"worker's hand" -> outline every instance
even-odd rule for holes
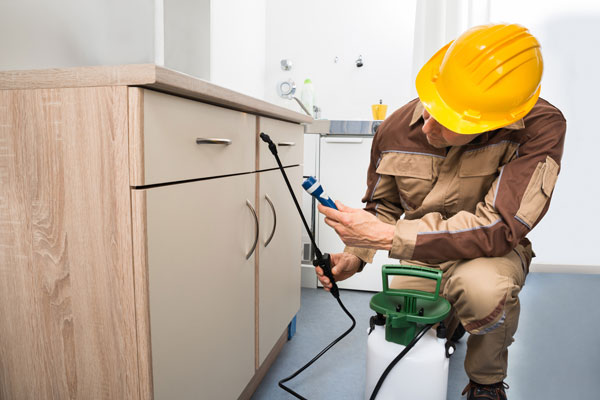
[[[355,255],[348,253],[338,253],[334,254],[330,254],[331,260],[332,273],[336,282],[344,280],[355,274],[358,270],[361,264],[361,260]],[[327,291],[331,290],[332,285],[329,279],[323,273],[322,268],[317,266],[315,269],[318,279]]]
[[[325,215],[325,223],[333,228],[344,243],[348,246],[369,248],[387,250],[391,250],[392,242],[394,236],[395,226],[383,222],[370,213],[361,209],[357,209],[345,206],[341,202],[335,201],[338,210],[318,204],[318,211]]]

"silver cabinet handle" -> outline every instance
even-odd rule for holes
[[[212,138],[197,138],[196,140],[196,144],[218,144],[229,145],[233,143],[230,139]]]
[[[246,200],[246,204],[250,209],[254,217],[255,221],[255,237],[254,242],[252,248],[246,256],[247,261],[251,256],[255,250],[258,242],[259,232],[259,224],[256,212],[249,200]]]
[[[297,144],[294,142],[278,142],[277,145],[280,146],[294,146]]]
[[[265,248],[268,246],[272,239],[275,233],[276,227],[276,211],[274,206],[271,200],[268,195],[265,194],[265,198],[272,210],[274,219],[272,231],[268,239],[266,240],[265,244]]]

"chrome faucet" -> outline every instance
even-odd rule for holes
[[[310,112],[298,97],[294,96],[296,89],[296,85],[293,80],[289,79],[290,80],[280,82],[278,86],[278,92],[280,97],[287,99],[292,99],[296,101],[307,115],[312,117],[315,119],[321,118],[320,117],[321,108],[313,105],[313,113]]]

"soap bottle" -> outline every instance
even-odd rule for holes
[[[314,116],[314,88],[311,79],[305,79],[301,95],[301,100],[304,105],[309,112],[311,116]]]

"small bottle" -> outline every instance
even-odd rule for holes
[[[387,109],[387,105],[383,104],[382,105],[382,100],[380,98],[379,104],[376,104],[372,105],[372,109],[373,119],[376,120],[384,120],[386,115]]]
[[[314,116],[314,88],[311,79],[305,79],[301,95],[301,100],[304,105],[309,112],[311,116]]]

